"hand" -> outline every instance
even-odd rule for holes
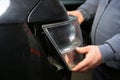
[[[78,18],[78,22],[81,24],[84,20],[84,18],[82,14],[78,11],[76,10],[72,11],[67,11],[68,15],[72,15],[77,17]]]
[[[83,61],[82,61],[71,70],[74,71],[84,72],[90,69],[94,68],[102,63],[102,57],[100,52],[98,46],[90,45],[92,46],[80,47],[79,49],[79,47],[75,49],[79,52],[77,53],[84,54],[85,54],[85,57]]]

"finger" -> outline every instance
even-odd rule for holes
[[[72,67],[72,71],[79,71],[84,70],[85,67],[88,67],[89,63],[85,58],[83,61],[82,61],[77,65],[73,68]]]
[[[68,15],[72,15],[75,16],[73,12],[69,11],[67,13]]]
[[[87,66],[78,71],[81,72],[87,72],[89,69],[89,67]]]
[[[70,12],[71,11],[67,11],[68,15]]]
[[[67,11],[67,13],[69,16],[71,12],[69,11]]]
[[[88,52],[88,48],[86,47],[77,47],[76,50],[78,52],[81,54],[84,54]]]

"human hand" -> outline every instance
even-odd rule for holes
[[[78,53],[83,54],[85,54],[85,58],[82,60],[84,61],[82,61],[71,70],[74,71],[84,72],[90,69],[94,68],[102,63],[102,56],[99,50],[98,46],[90,45],[92,46],[80,47],[76,48],[76,51],[78,51]]]
[[[79,11],[75,10],[73,11],[67,11],[67,14],[70,15],[76,16],[78,18],[78,22],[81,24],[84,20],[84,17],[83,16]]]

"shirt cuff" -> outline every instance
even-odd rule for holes
[[[104,63],[110,60],[113,60],[114,58],[114,52],[109,45],[110,44],[105,43],[107,44],[101,45],[100,44],[99,49],[100,51],[102,56],[103,62]]]
[[[78,11],[80,11],[83,16],[85,20],[85,21],[89,20],[88,13],[85,9],[81,8],[79,8]]]

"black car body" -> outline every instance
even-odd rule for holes
[[[59,70],[53,64],[52,65],[50,60],[51,56],[55,56],[56,59],[57,57],[57,61],[55,60],[51,60],[57,62],[57,64],[60,64],[64,66],[64,63],[60,60],[58,55],[55,54],[56,52],[54,48],[49,41],[42,30],[41,25],[44,24],[52,23],[53,22],[64,21],[68,19],[65,8],[63,6],[59,1],[55,0],[1,0],[0,3],[0,65],[1,63],[0,70],[1,75],[0,77],[1,79],[6,80],[10,79],[13,80],[66,80],[66,79],[70,80],[71,76],[71,72],[64,67]]]

